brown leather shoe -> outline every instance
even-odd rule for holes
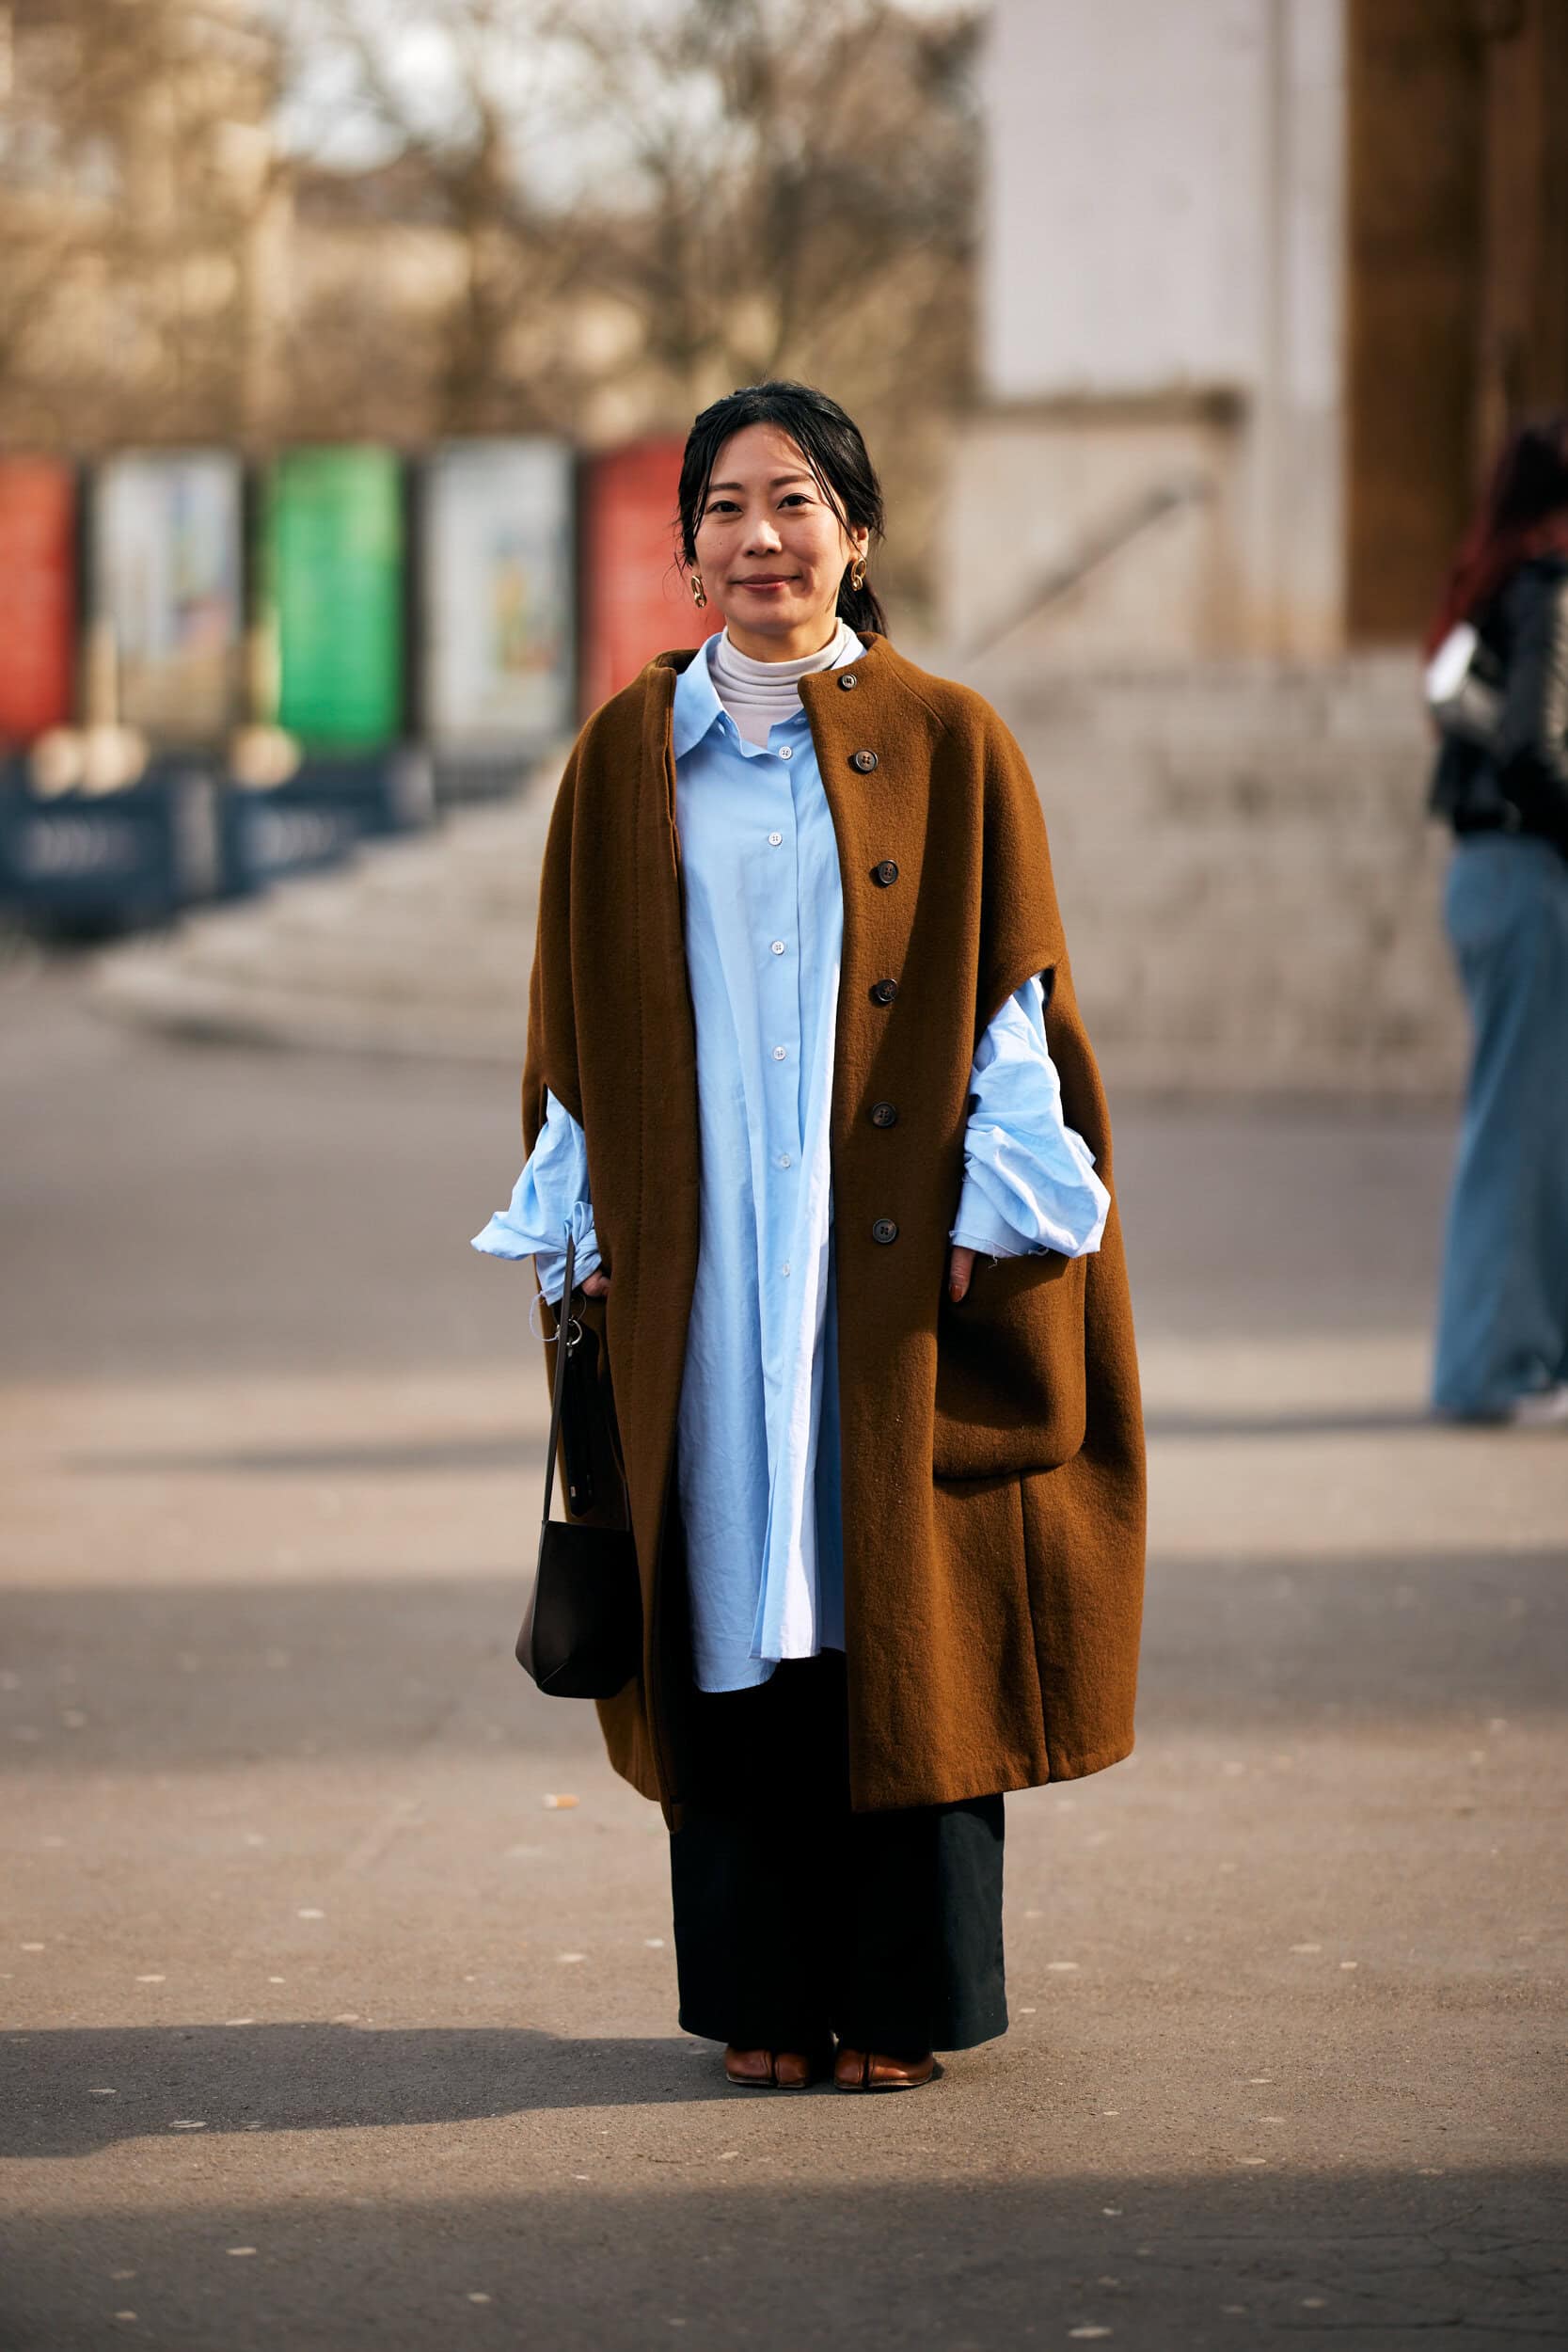
[[[725,2073],[730,2083],[738,2087],[804,2090],[822,2078],[826,2073],[831,2052],[808,2053],[764,2049],[743,2050],[730,2044],[725,2051]]]
[[[915,2056],[861,2052],[841,2044],[834,2062],[834,2083],[840,2090],[892,2090],[921,2087],[932,2080],[935,2074],[934,2055],[928,2052]]]

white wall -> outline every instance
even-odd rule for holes
[[[1042,540],[1056,551],[1094,534],[1109,515],[1159,485],[1173,419],[1222,394],[1230,421],[1218,437],[1204,424],[1188,437],[1208,449],[1214,495],[1185,561],[1205,593],[1183,604],[1128,593],[1143,547],[1103,570],[1074,602],[1070,630],[1041,630],[1041,657],[1102,648],[1119,660],[1244,653],[1313,659],[1334,655],[1343,644],[1343,3],[1333,0],[996,0],[981,79],[988,126],[980,342],[984,411],[969,431],[993,438],[1001,418],[1038,441],[1037,482],[1053,485],[1051,513],[1035,518],[1012,564],[1007,506],[987,501],[988,462],[958,459],[952,580],[972,580],[983,561],[993,610],[1007,610],[1027,588]],[[973,607],[945,618],[957,642],[973,639]],[[1136,636],[1140,602],[1150,614],[1147,644]]]
[[[1002,401],[1250,382],[1257,376],[1264,270],[1256,199],[1263,175],[1266,0],[998,0],[981,83],[989,127],[982,366],[990,397]]]

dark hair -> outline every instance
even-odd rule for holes
[[[1512,573],[1534,554],[1568,544],[1568,410],[1559,410],[1527,421],[1511,435],[1498,458],[1477,514],[1449,569],[1427,639],[1427,651],[1433,651],[1456,622],[1476,619]]]
[[[795,440],[845,528],[866,527],[874,543],[884,535],[882,490],[858,427],[839,405],[816,388],[777,378],[737,389],[712,404],[696,417],[686,441],[679,484],[677,523],[684,564],[696,564],[695,540],[715,463],[723,445],[736,432],[758,423],[775,425]],[[871,585],[851,588],[847,565],[837,594],[836,612],[852,628],[887,634],[885,613]]]

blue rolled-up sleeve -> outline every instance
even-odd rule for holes
[[[600,1261],[591,1200],[585,1138],[579,1123],[550,1089],[546,1089],[546,1115],[505,1210],[495,1213],[470,1245],[484,1254],[505,1259],[534,1258],[541,1293],[550,1304],[559,1304],[563,1284],[567,1227],[576,1242],[574,1279],[578,1282],[598,1268]]]
[[[1046,1043],[1042,982],[1033,975],[998,1011],[977,1047],[968,1088],[973,1104],[966,1126],[963,1184],[950,1241],[1002,1258],[1054,1250],[1072,1258],[1099,1249],[1110,1206],[1110,1194],[1094,1171],[1094,1156],[1082,1136],[1065,1123],[1058,1075]]]

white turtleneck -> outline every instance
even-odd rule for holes
[[[844,666],[863,655],[864,648],[857,633],[840,616],[832,638],[818,652],[794,660],[762,661],[748,656],[736,647],[726,628],[705,641],[713,685],[722,707],[729,712],[742,739],[766,749],[771,725],[797,713],[802,707],[797,681],[807,673]]]

